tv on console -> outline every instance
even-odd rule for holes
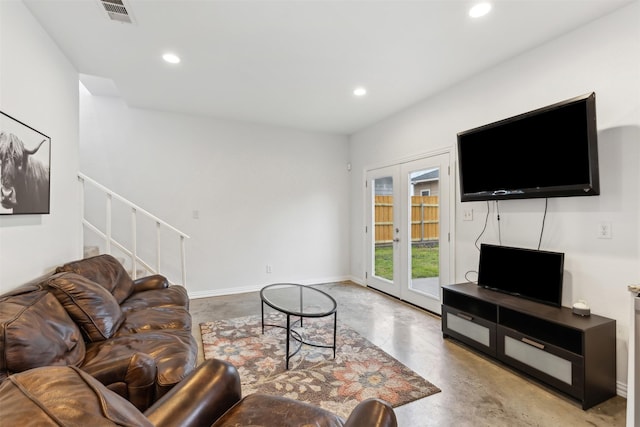
[[[564,253],[535,250],[486,244],[481,244],[480,257],[478,276],[478,286],[555,306],[561,306],[562,296]]]
[[[457,138],[461,201],[473,201],[570,196],[591,196],[600,194],[599,183],[595,93],[590,93],[480,127],[458,133]]]

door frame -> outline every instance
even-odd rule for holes
[[[363,201],[364,208],[363,211],[365,229],[363,235],[363,260],[365,260],[365,276],[364,285],[368,287],[369,278],[373,275],[369,270],[369,241],[370,235],[365,228],[370,225],[369,222],[371,213],[368,212],[370,195],[368,193],[369,189],[367,184],[368,174],[374,170],[396,167],[402,170],[402,165],[408,163],[444,154],[448,154],[449,158],[448,172],[449,176],[449,187],[448,191],[449,203],[449,210],[448,221],[449,225],[448,240],[449,238],[448,253],[449,263],[447,272],[449,279],[452,283],[455,281],[455,227],[456,209],[457,205],[455,196],[456,194],[457,174],[456,165],[453,148],[447,147],[387,162],[365,166],[362,172],[363,189],[365,197]],[[390,295],[402,299],[399,295],[389,292]],[[442,292],[440,289],[440,301],[442,298]],[[394,265],[394,269],[400,267],[399,265]],[[405,285],[399,283],[398,288]]]

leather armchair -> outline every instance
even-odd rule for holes
[[[146,417],[157,427],[196,427],[200,426],[223,427],[249,426],[256,427],[288,427],[311,426],[334,427],[397,427],[397,420],[393,410],[389,404],[377,399],[368,399],[360,403],[352,412],[346,421],[324,409],[305,403],[282,397],[253,394],[241,399],[240,379],[236,369],[230,364],[215,359],[205,361],[196,371],[170,391],[145,412]]]
[[[235,427],[240,426],[263,427],[368,427],[397,427],[397,422],[394,411],[387,403],[377,399],[367,399],[356,406],[346,421],[335,415],[321,408],[305,403],[282,397],[257,394],[247,396],[235,405],[213,424],[212,427]]]
[[[395,415],[390,406],[384,402],[372,399],[362,402],[354,409],[346,422],[328,411],[301,402],[279,397],[259,395],[251,395],[241,399],[240,379],[237,370],[230,364],[217,360],[210,360],[205,362],[143,413],[125,399],[108,389],[97,380],[78,368],[66,366],[50,366],[32,369],[10,376],[0,384],[0,405],[3,425],[43,425],[91,426],[106,425],[176,427],[201,427],[205,426],[224,427],[251,425],[255,427],[295,426],[354,427],[398,427]]]

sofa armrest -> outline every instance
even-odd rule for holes
[[[169,283],[166,277],[159,274],[148,276],[137,279],[133,281],[133,293],[145,291],[150,290],[167,288],[169,287]]]
[[[397,427],[397,421],[395,413],[389,404],[379,399],[367,399],[357,405],[351,413],[344,426],[345,427]]]
[[[239,374],[234,366],[221,360],[212,359],[204,362],[186,378],[174,387],[166,394],[145,411],[145,416],[157,427],[172,427],[209,426],[231,407],[241,399],[241,388]]]
[[[89,361],[86,365],[81,366],[82,370],[89,374],[110,389],[121,395],[129,401],[142,412],[153,403],[155,396],[156,371],[157,371],[155,360],[149,355],[142,353],[132,353],[134,354],[123,356],[119,356],[112,358],[93,362]]]

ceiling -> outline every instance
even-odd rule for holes
[[[467,15],[472,0],[376,0],[291,0],[283,1],[261,0],[228,1],[212,0],[125,0],[124,4],[135,22],[131,25],[110,20],[98,0],[22,0],[80,73],[84,84],[95,95],[119,95],[130,106],[252,122],[327,133],[350,134],[497,64],[557,37],[627,4],[634,0],[493,0],[493,10],[483,18],[473,19]],[[178,54],[183,61],[175,66],[160,59],[167,50]],[[365,86],[369,92],[363,97],[355,97],[352,92],[356,86]]]

